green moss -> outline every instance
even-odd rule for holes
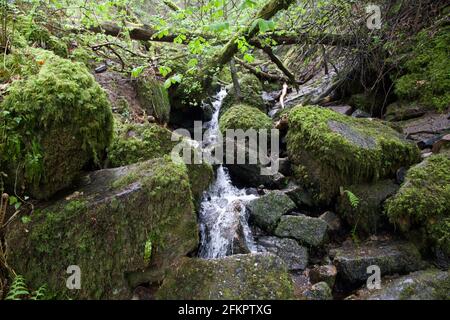
[[[294,295],[292,281],[285,265],[277,256],[269,254],[257,254],[253,255],[236,255],[219,259],[192,259],[184,258],[170,271],[156,295],[157,299],[222,300],[229,300],[292,299]]]
[[[423,162],[409,170],[404,184],[397,195],[387,201],[386,208],[386,213],[391,221],[400,227],[403,232],[412,234],[411,230],[419,230],[414,234],[418,234],[422,241],[429,244],[437,245],[448,254],[450,254],[450,158],[447,153],[446,154],[434,155]]]
[[[84,66],[61,58],[48,51],[28,48],[7,59],[12,67],[19,61],[25,61],[24,65],[18,67],[12,73],[21,76],[9,86],[7,94],[0,106],[0,162],[2,170],[8,174],[6,185],[12,187],[17,177],[18,187],[23,187],[35,198],[47,198],[62,188],[68,186],[86,163],[90,160],[98,161],[105,148],[109,145],[112,134],[112,114],[110,104],[105,93]]]
[[[48,29],[42,26],[37,24],[31,20],[26,18],[21,18],[17,24],[17,28],[19,32],[25,39],[30,46],[37,47],[48,50],[53,51],[53,53],[61,57],[66,58],[68,57],[68,48],[67,44],[62,40],[56,36],[52,35]]]
[[[425,30],[419,33],[412,45],[412,49],[404,65],[406,72],[403,76],[395,80],[395,91],[400,98],[411,101],[416,99],[423,105],[434,108],[439,111],[445,111],[450,105],[450,66],[448,62],[448,58],[449,54],[448,49],[450,45],[450,27],[443,27],[436,33]]]
[[[252,107],[248,105],[236,105],[231,108],[221,117],[220,122],[220,129],[223,133],[228,129],[241,129],[245,131],[250,129],[261,130],[270,130],[272,127],[272,122],[270,118],[265,114],[256,108]]]
[[[25,229],[20,221],[11,225],[8,231],[8,256],[11,266],[26,277],[33,286],[46,282],[52,292],[56,292],[59,298],[66,296],[73,299],[126,299],[132,296],[126,280],[132,273],[143,274],[143,270],[149,270],[155,278],[147,278],[146,281],[161,281],[158,277],[180,257],[195,249],[198,244],[198,232],[186,166],[175,164],[169,159],[156,159],[128,168],[115,169],[96,172],[90,183],[81,187],[77,200],[60,200],[48,207],[36,209],[32,216],[32,220]],[[68,265],[79,265],[82,273],[82,290],[67,290],[65,284],[68,276],[65,272]],[[131,176],[135,178],[112,189],[113,182]],[[148,254],[148,242],[150,238],[152,246],[151,255]]]
[[[172,132],[156,124],[124,124],[117,118],[115,118],[115,130],[113,140],[108,152],[109,166],[114,167],[124,166],[146,160],[158,158],[171,154],[174,147],[182,141],[182,136],[176,136],[172,142]],[[187,165],[189,177],[192,185],[192,191],[196,200],[200,199],[203,192],[211,183],[213,176],[213,171],[211,165],[205,164],[191,164]]]
[[[304,186],[315,190],[315,200],[328,202],[339,193],[339,188],[355,184],[376,181],[382,178],[391,176],[402,166],[408,166],[417,162],[420,158],[418,149],[415,145],[404,140],[398,132],[379,122],[366,119],[357,119],[345,116],[324,108],[311,106],[303,107],[299,106],[292,109],[288,116],[289,120],[289,128],[287,139],[289,157],[293,163],[295,176]]]
[[[228,94],[223,101],[219,116],[221,117],[231,107],[236,104],[247,104],[252,106],[262,111],[262,112],[266,112],[266,108],[262,95],[263,88],[261,83],[257,77],[253,75],[245,75],[239,80],[240,86],[242,99],[238,100],[233,86],[229,91]]]
[[[166,88],[157,80],[153,78],[148,77],[144,77],[138,80],[137,85],[137,95],[141,105],[148,114],[153,115],[161,122],[169,123],[170,113],[171,107],[170,106],[168,93]]]

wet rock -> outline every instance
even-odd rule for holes
[[[366,281],[370,275],[367,272],[367,267],[374,265],[380,266],[381,275],[391,275],[396,273],[403,274],[418,270],[422,267],[422,263],[420,253],[413,244],[405,242],[377,241],[364,243],[359,245],[349,245],[330,251],[330,255],[334,258],[333,263],[336,267],[338,272],[337,279],[341,286],[348,288],[354,287]]]
[[[442,271],[434,269],[429,270],[419,271],[393,280],[382,283],[381,289],[374,292],[368,292],[367,290],[359,297],[368,300],[448,300],[450,297],[450,271]]]
[[[247,207],[250,213],[250,217],[253,222],[259,227],[269,232],[273,231],[277,225],[281,217],[286,214],[295,209],[296,207],[295,203],[286,195],[279,191],[272,191],[266,195],[254,200],[249,203]]]
[[[327,224],[324,220],[317,218],[308,217],[304,215],[300,215],[298,216],[285,216],[281,217],[280,221],[275,231],[275,235],[281,237],[293,238],[299,241],[304,244],[312,246],[320,246],[325,242],[326,238],[327,228],[328,228]]]
[[[97,171],[87,175],[82,179],[77,193],[41,207],[37,207],[27,223],[19,219],[9,225],[7,234],[8,248],[8,264],[26,278],[30,287],[37,288],[43,284],[47,285],[49,292],[57,293],[59,297],[78,299],[130,299],[132,294],[130,288],[143,283],[160,281],[167,270],[175,261],[198,247],[198,234],[197,219],[194,209],[188,176],[184,165],[177,165],[166,159],[156,159],[127,167]],[[82,273],[82,290],[67,290],[64,278],[67,267],[74,264],[78,265]],[[149,253],[145,249],[150,242],[152,248]]]
[[[408,137],[417,141],[423,141],[434,138],[439,134],[433,133],[435,132],[439,133],[442,132],[442,133],[450,127],[450,119],[447,114],[443,113],[431,112],[427,112],[425,115],[419,118],[398,122],[398,124],[402,127],[403,131]]]
[[[321,282],[325,282],[331,288],[335,287],[334,286],[337,274],[337,270],[335,266],[333,265],[325,265],[321,266],[316,266],[309,271],[310,280],[313,284]]]
[[[417,144],[420,149],[423,150],[430,149],[431,152],[431,150],[435,144],[436,143],[441,140],[444,135],[437,135],[430,138],[426,139],[418,142]]]
[[[320,282],[315,284],[310,288],[303,292],[303,297],[307,300],[333,300],[332,291],[329,286],[326,282]]]
[[[376,120],[357,119],[339,114],[323,108],[311,106],[307,107],[296,107],[289,114],[289,125],[287,150],[293,166],[294,176],[298,184],[311,192],[316,205],[330,205],[343,187],[364,183],[371,183],[377,180],[394,177],[397,170],[401,167],[407,167],[420,161],[419,149],[395,130]]]
[[[304,270],[308,263],[308,252],[306,248],[298,244],[295,240],[289,239],[283,239],[275,237],[260,237],[257,242],[258,246],[258,251],[265,252],[270,252],[280,257],[286,264],[289,270],[293,271],[298,270]]]
[[[371,118],[371,115],[368,113],[362,110],[358,109],[354,111],[351,116],[355,118]]]
[[[346,105],[341,105],[343,106],[334,106],[326,107],[329,109],[333,111],[341,114],[350,116],[352,114],[353,110],[354,109],[350,106]]]
[[[349,196],[345,191],[338,199],[337,212],[339,216],[346,220],[349,225],[356,226],[356,232],[360,235],[367,235],[376,234],[379,229],[388,222],[383,212],[383,205],[386,199],[394,195],[399,189],[399,185],[390,180],[384,180],[374,183],[364,184],[348,187],[347,189],[353,193],[359,200],[359,202],[356,206],[350,202]]]
[[[292,299],[294,295],[292,280],[283,261],[275,255],[268,253],[260,253],[260,254],[238,255],[217,259],[206,260],[185,258],[169,272],[156,295],[156,299],[191,300],[259,300]]]
[[[385,121],[399,121],[412,119],[417,118],[423,116],[426,112],[426,108],[423,107],[416,104],[408,103],[401,103],[397,102],[387,106],[385,116]]]
[[[328,227],[328,229],[332,232],[336,232],[340,231],[342,226],[340,218],[334,213],[330,211],[326,211],[328,212],[323,213],[319,218],[323,220],[327,223]]]

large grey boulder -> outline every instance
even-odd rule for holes
[[[330,254],[334,257],[333,264],[337,267],[338,275],[338,281],[345,286],[359,285],[366,281],[371,274],[367,274],[367,267],[374,265],[379,266],[382,276],[396,274],[396,273],[403,274],[419,270],[423,265],[420,254],[416,247],[411,243],[399,241],[374,241],[356,245],[348,245],[331,251]]]
[[[313,246],[320,246],[325,242],[327,234],[327,230],[328,226],[326,221],[318,218],[314,218],[303,215],[297,216],[282,216],[280,222],[275,231],[275,235],[279,237],[292,238],[297,240],[306,245]]]
[[[298,270],[304,270],[308,263],[308,252],[306,248],[298,244],[295,240],[291,239],[285,239],[274,237],[260,237],[257,242],[258,247],[258,251],[266,252],[270,252],[280,257],[286,264],[291,271]]]

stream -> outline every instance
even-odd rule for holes
[[[204,194],[200,209],[199,219],[200,225],[200,241],[199,257],[207,259],[224,257],[233,254],[235,241],[243,241],[250,252],[257,252],[256,247],[248,223],[248,215],[246,211],[245,203],[258,197],[254,195],[248,195],[246,189],[239,189],[232,184],[231,179],[226,168],[222,164],[217,168],[216,175],[216,179],[207,192]],[[217,137],[219,132],[219,113],[223,100],[227,94],[226,90],[223,87],[216,95],[213,100],[213,107],[214,113],[211,121],[204,124],[204,129],[209,130],[203,142],[203,148],[207,149],[212,146],[218,141]]]

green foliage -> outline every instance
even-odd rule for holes
[[[261,130],[270,130],[272,127],[272,122],[270,118],[265,114],[258,109],[247,105],[238,104],[233,106],[221,117],[220,122],[220,130],[225,133],[229,129],[241,129],[245,131],[250,129]]]
[[[30,291],[27,285],[24,277],[20,275],[15,276],[13,281],[5,298],[5,300],[45,300],[48,294],[46,285],[41,286],[38,290],[31,292]]]
[[[407,60],[404,65],[407,73],[395,81],[395,87],[396,92],[402,99],[411,100],[417,100],[424,105],[435,109],[439,111],[445,111],[450,105],[450,66],[448,62],[450,42],[450,27],[446,27],[433,34],[426,30],[421,32],[414,41],[411,56],[408,56]]]
[[[344,191],[347,196],[350,203],[353,208],[357,208],[359,206],[360,200],[355,194],[348,190],[344,190]]]

